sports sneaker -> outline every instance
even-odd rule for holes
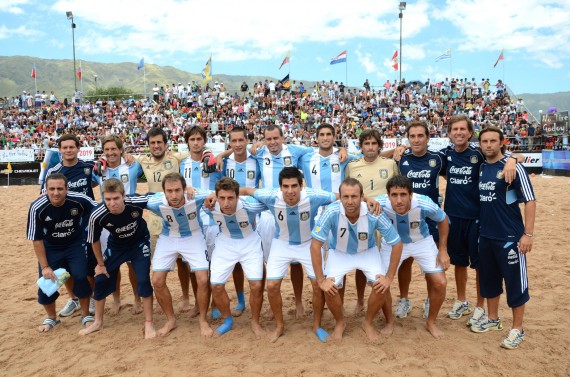
[[[429,298],[426,298],[423,304],[423,312],[422,316],[424,319],[428,318],[429,314],[430,304]]]
[[[397,302],[397,306],[396,310],[394,314],[396,318],[403,318],[407,317],[409,313],[410,313],[412,308],[410,300],[406,298],[399,298]]]
[[[66,317],[70,316],[75,312],[80,310],[81,306],[78,299],[69,299],[64,308],[57,314],[61,317]]]
[[[471,314],[472,310],[468,302],[469,301],[464,301],[456,300],[451,311],[448,312],[447,316],[452,319],[456,320],[461,318],[461,317],[466,315]]]
[[[518,329],[511,329],[507,337],[502,341],[501,346],[502,347],[508,349],[514,349],[518,348],[521,343],[525,340],[525,336],[524,329],[521,333]]]
[[[89,310],[91,316],[92,314],[92,317],[95,313],[95,302],[93,298],[91,298],[90,301],[89,306]]]
[[[470,318],[469,319],[466,324],[467,327],[470,327],[486,317],[486,313],[484,308],[479,307],[475,307]]]
[[[503,330],[503,325],[499,317],[495,320],[492,320],[487,317],[486,318],[479,321],[471,326],[471,331],[478,333],[481,333],[493,330],[498,331]]]

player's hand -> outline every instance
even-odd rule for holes
[[[136,160],[134,156],[135,155],[133,155],[129,153],[124,153],[122,157],[124,158],[126,164],[129,166],[133,165]]]
[[[186,191],[189,200],[190,198],[190,200],[194,199],[195,195],[196,195],[197,191],[193,186],[187,186]]]
[[[379,274],[377,275],[376,276],[377,280],[372,284],[372,287],[376,293],[383,294],[387,292],[389,290],[392,280],[384,275]]]
[[[216,170],[220,172],[224,171],[223,170],[223,158],[220,153],[216,158]]]
[[[95,268],[95,273],[94,275],[95,277],[99,275],[105,275],[108,279],[110,276],[108,273],[105,265],[102,265],[102,266],[98,264]]]
[[[407,148],[405,145],[400,145],[394,149],[393,158],[396,161],[400,161],[402,155],[403,155]]]
[[[525,254],[531,251],[532,250],[533,238],[523,234],[523,235],[519,241],[518,245],[519,251],[520,253]]]
[[[330,279],[325,279],[321,282],[319,284],[320,289],[327,295],[330,297],[334,297],[338,292],[338,288],[335,283],[333,278],[328,278]]]
[[[369,212],[373,214],[374,215],[380,215],[382,212],[382,207],[379,202],[375,201],[377,200],[371,199],[370,198],[366,201],[368,206]]]
[[[215,157],[212,152],[205,150],[201,158],[202,168],[205,173],[212,173],[216,171],[217,169],[217,161]]]
[[[516,177],[516,167],[517,161],[512,158],[508,158],[503,169],[504,177],[506,183],[510,183],[514,181]]]
[[[339,160],[341,163],[346,161],[348,159],[348,155],[347,150],[343,147],[339,147],[338,150],[338,156]]]
[[[213,194],[208,195],[205,200],[203,205],[208,209],[211,210],[213,210],[216,202],[217,202],[217,197],[215,193],[211,193]]]
[[[48,266],[42,269],[42,275],[44,278],[45,279],[49,279],[53,281],[53,282],[57,282],[57,277],[53,271],[54,270],[50,267]]]
[[[444,270],[446,271],[449,269],[450,265],[450,258],[447,252],[447,249],[440,248],[440,249],[437,256],[436,263],[436,269],[438,265],[441,265]]]
[[[250,154],[255,156],[257,155],[257,151],[262,145],[263,147],[263,142],[258,142],[254,144],[253,144],[251,148],[250,149]]]

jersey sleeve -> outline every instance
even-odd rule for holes
[[[161,216],[160,211],[160,204],[162,203],[164,195],[163,193],[157,193],[150,197],[147,204],[147,209],[158,216]]]
[[[155,194],[152,193],[149,193],[145,194],[132,194],[125,197],[125,203],[126,203],[138,206],[144,209],[147,208],[148,202],[150,198]]]
[[[382,235],[384,240],[390,245],[394,245],[401,241],[399,235],[395,229],[391,222],[384,213],[382,213],[377,217],[376,228]]]
[[[254,213],[256,214],[268,209],[268,207],[263,203],[252,197],[248,196],[244,197],[241,197],[242,202],[243,204],[243,208],[249,213]]]
[[[93,243],[99,240],[102,230],[102,228],[99,222],[98,213],[99,212],[93,211],[90,216],[89,219],[87,230],[87,242],[89,243]]]
[[[517,193],[517,197],[520,202],[525,202],[532,201],[536,200],[531,182],[530,182],[528,174],[526,170],[522,164],[517,163],[516,166],[516,180],[515,178]]]
[[[197,207],[202,207],[204,203],[206,198],[211,194],[215,192],[216,191],[208,190],[198,190],[195,195],[194,198],[194,199],[196,202]]]
[[[309,197],[314,198],[315,202],[316,203],[320,206],[327,205],[332,203],[336,201],[336,195],[333,193],[318,189],[313,189],[307,188],[307,193],[311,195]]]
[[[335,207],[328,207],[322,214],[320,217],[311,233],[312,238],[325,243],[327,239],[336,218],[337,220],[339,215]]]
[[[30,206],[28,215],[27,232],[27,240],[39,240],[43,239],[41,221],[39,217],[38,208],[38,202],[36,199]]]
[[[427,217],[431,219],[436,222],[440,222],[444,220],[447,214],[436,204],[428,197],[423,195],[418,195],[418,202],[422,210],[425,211]]]
[[[266,205],[270,204],[270,203],[274,202],[277,193],[277,189],[257,189],[254,193],[253,198],[257,199],[260,202]]]

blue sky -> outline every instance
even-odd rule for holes
[[[142,56],[147,64],[169,65],[198,74],[212,53],[214,80],[216,74],[243,75],[267,75],[279,78],[291,71],[291,79],[348,81],[350,86],[360,86],[367,77],[372,85],[381,85],[388,79],[392,81],[400,76],[391,67],[391,57],[399,47],[398,1],[388,0],[267,1],[259,0],[238,1],[230,0],[197,1],[193,0],[102,0],[94,1],[74,0],[41,2],[29,0],[0,0],[0,55],[8,56],[21,55],[52,59],[72,59],[71,26],[64,12],[72,10],[77,26],[75,30],[76,59],[106,63],[121,62],[138,63]],[[566,48],[570,37],[570,1],[526,0],[421,0],[408,2],[403,19],[402,76],[408,80],[442,80],[449,76],[472,79],[490,78],[492,83],[502,78],[517,93],[546,93],[570,90],[570,49]],[[347,64],[329,65],[330,59],[347,49]],[[435,58],[450,49],[453,59],[435,62]],[[290,51],[291,63],[278,70],[285,54]],[[505,60],[492,68],[503,47]]]

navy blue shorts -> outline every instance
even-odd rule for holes
[[[530,298],[528,290],[528,282],[526,262],[526,255],[520,254],[516,242],[509,242],[501,241],[480,237],[479,248],[479,259],[480,285],[481,295],[485,298],[493,298],[503,294],[503,281],[504,279],[506,289],[507,303],[509,307],[517,307],[526,303]]]
[[[448,216],[450,223],[448,239],[448,253],[452,264],[458,266],[470,266],[471,268],[478,269],[479,251],[478,239],[479,237],[479,221],[476,219],[465,219],[452,216]]]
[[[46,249],[46,255],[49,266],[54,270],[61,268],[65,268],[73,278],[73,293],[79,298],[90,297],[92,290],[87,278],[87,258],[85,244],[78,244],[70,245],[64,249],[51,250],[48,246]],[[42,305],[48,305],[56,301],[59,295],[58,291],[49,297],[45,295],[41,289],[38,289],[38,302]],[[42,276],[41,268],[38,263],[39,276]]]
[[[92,244],[88,243],[86,243],[87,255],[87,262],[88,270],[87,272],[88,276],[92,277],[94,276],[95,268],[97,264],[98,263],[93,251]]]
[[[101,300],[113,293],[116,289],[116,282],[120,267],[124,263],[130,261],[134,269],[137,281],[137,292],[140,297],[148,297],[152,295],[153,291],[150,279],[150,266],[151,262],[150,243],[148,239],[137,245],[126,249],[111,249],[108,247],[103,254],[104,261],[107,271],[110,276],[108,279],[106,275],[99,275],[95,277],[94,300]]]
[[[434,242],[439,242],[439,235],[438,226],[437,222],[436,222],[429,218],[425,218],[426,222],[427,223],[430,235],[433,237]]]

